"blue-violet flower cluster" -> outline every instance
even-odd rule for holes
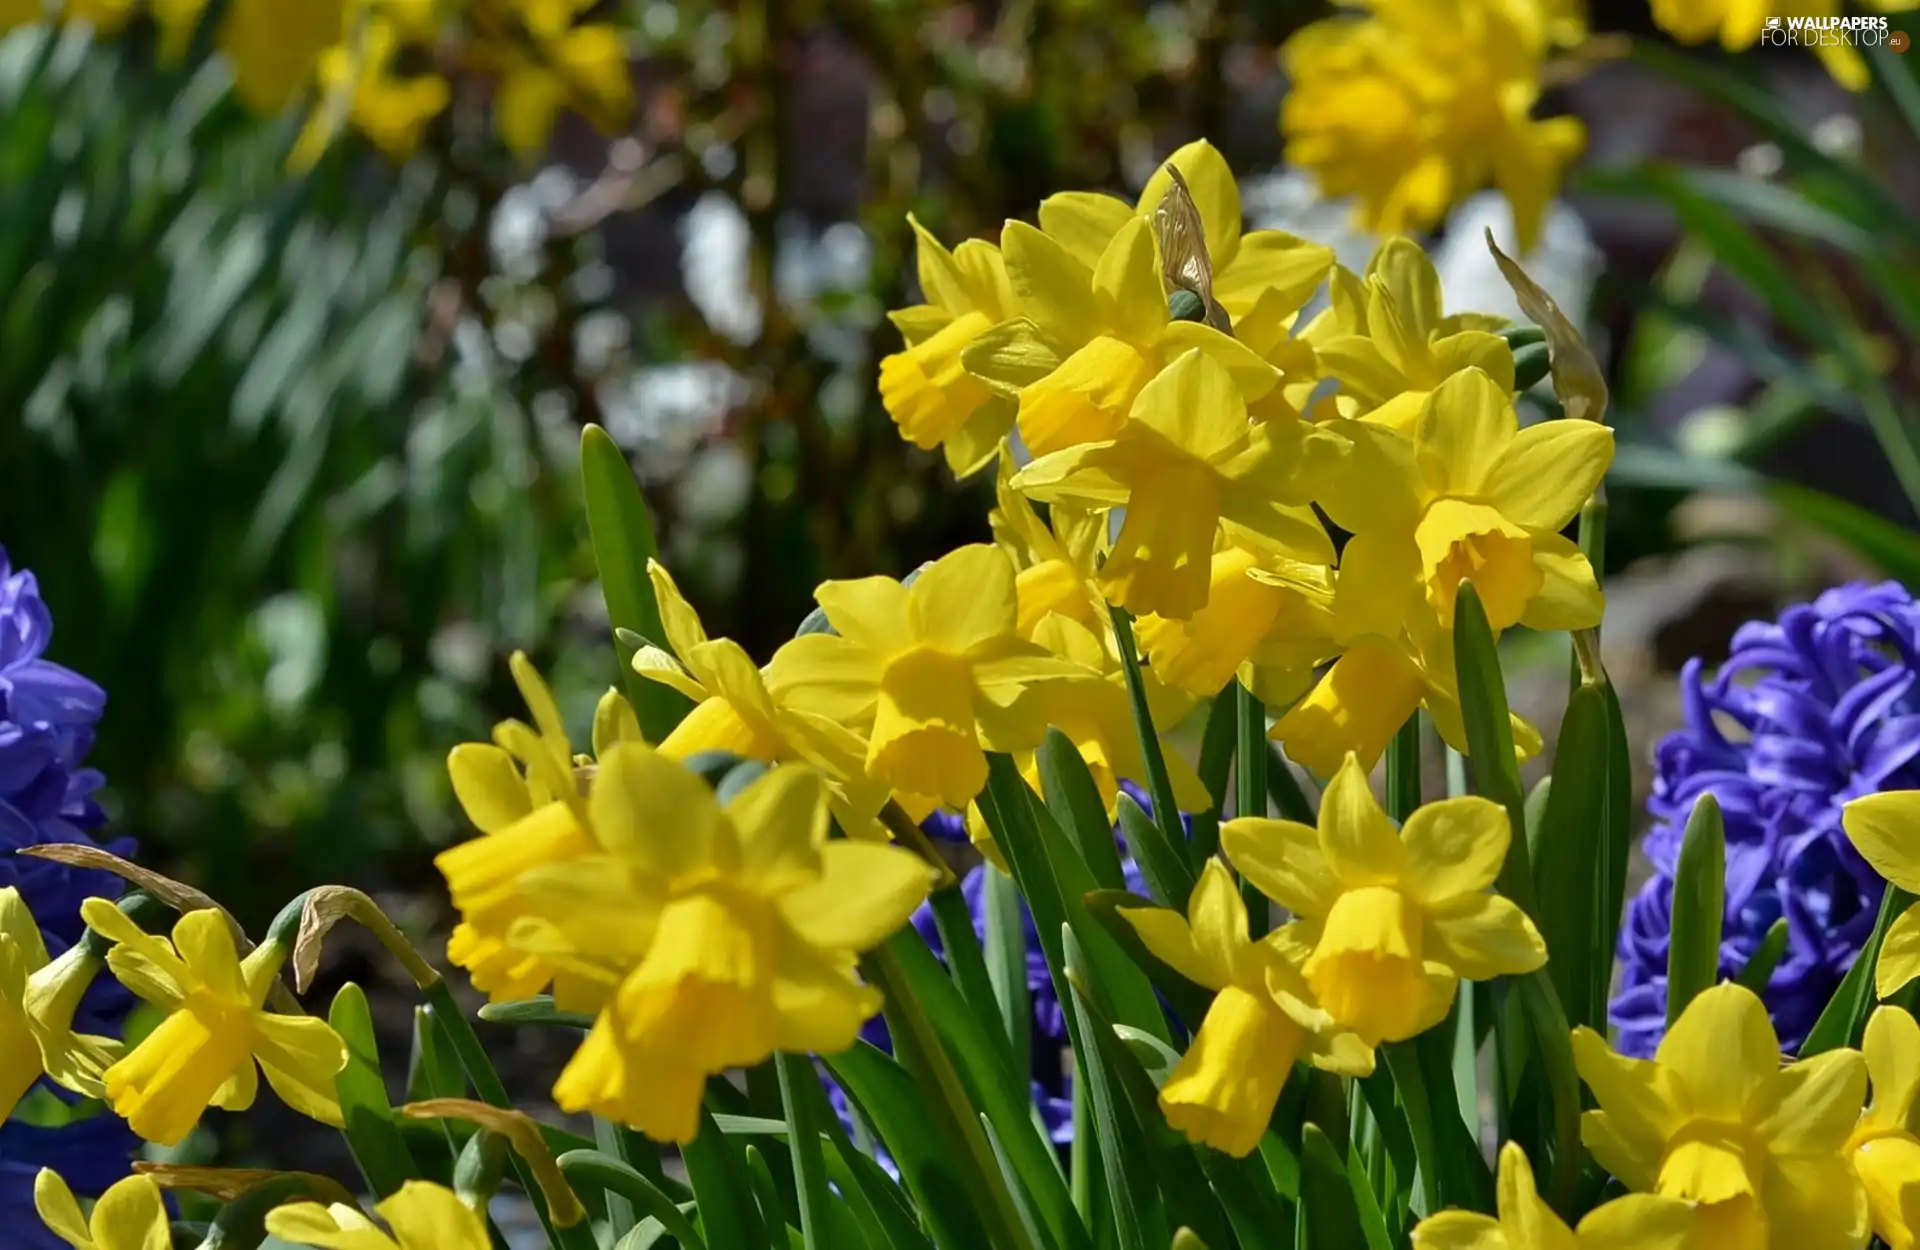
[[[1801,1043],[1871,932],[1884,883],[1851,846],[1839,824],[1843,803],[1862,794],[1920,786],[1920,603],[1899,585],[1855,583],[1826,592],[1810,603],[1791,607],[1775,622],[1751,622],[1736,632],[1728,661],[1709,679],[1696,657],[1680,675],[1686,725],[1658,744],[1650,811],[1657,822],[1643,843],[1654,873],[1628,906],[1620,944],[1624,983],[1610,1010],[1623,1054],[1650,1056],[1664,1031],[1667,958],[1674,876],[1682,832],[1698,796],[1712,792],[1725,816],[1727,859],[1721,974],[1730,977],[1743,968],[1777,918],[1785,917],[1790,942],[1763,995],[1786,1049]]]

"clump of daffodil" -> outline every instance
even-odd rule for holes
[[[534,726],[512,719],[496,725],[493,744],[467,743],[453,748],[447,765],[456,795],[469,818],[484,836],[456,845],[436,856],[435,863],[447,882],[452,903],[462,917],[447,944],[449,961],[467,970],[475,986],[496,1002],[523,999],[553,986],[556,996],[571,1004],[578,986],[537,955],[513,949],[505,942],[513,922],[525,912],[515,883],[529,869],[593,851],[585,794],[588,757],[576,758],[550,689],[525,655],[516,652],[509,663],[513,677],[532,715]],[[602,700],[594,725],[596,755],[619,741],[638,741],[641,733],[630,705],[611,691]]]
[[[1644,1194],[1628,1195],[1594,1208],[1572,1230],[1538,1194],[1533,1172],[1522,1147],[1509,1140],[1500,1151],[1497,1188],[1497,1216],[1451,1210],[1423,1219],[1412,1232],[1413,1250],[1689,1250],[1694,1244],[1695,1221],[1693,1208],[1686,1203]]]
[[[1471,579],[1495,631],[1520,623],[1541,631],[1590,628],[1600,622],[1605,602],[1585,554],[1560,532],[1592,495],[1613,459],[1613,432],[1599,422],[1555,419],[1520,429],[1510,390],[1475,367],[1448,377],[1422,401],[1411,436],[1365,422],[1349,424],[1354,449],[1345,474],[1319,500],[1335,522],[1353,534],[1341,555],[1334,610],[1350,631],[1393,637],[1415,616],[1428,616],[1450,630],[1459,584]]]
[[[1872,1098],[1848,1140],[1845,1150],[1866,1190],[1874,1233],[1893,1250],[1912,1250],[1920,1236],[1920,1134],[1916,1134],[1914,1104],[1920,1092],[1920,1026],[1904,1008],[1880,1006],[1868,1021],[1862,1048],[1871,1083]]]
[[[1212,555],[1206,604],[1186,620],[1147,614],[1136,623],[1137,638],[1154,674],[1163,682],[1198,698],[1216,693],[1237,674],[1269,704],[1290,705],[1313,683],[1315,666],[1338,652],[1332,611],[1333,579],[1328,566],[1297,560],[1246,535],[1240,543],[1221,536]]]
[[[235,94],[247,108],[259,114],[276,115],[293,103],[307,86],[324,50],[340,42],[345,30],[347,0],[231,0],[224,7],[216,42],[232,68]],[[160,30],[163,53],[174,58],[185,54],[210,0],[152,0],[151,13]]]
[[[1186,144],[1173,153],[1148,182],[1134,206],[1100,193],[1064,192],[1043,199],[1038,211],[1041,229],[1090,270],[1098,267],[1109,244],[1133,219],[1151,220],[1173,185],[1172,170],[1182,175],[1203,226],[1205,244],[1211,264],[1211,291],[1236,326],[1251,315],[1287,324],[1325,279],[1335,259],[1331,249],[1277,230],[1244,231],[1241,196],[1232,172],[1218,150],[1203,138]]]
[[[1841,0],[1652,0],[1651,7],[1655,23],[1680,43],[1697,44],[1716,39],[1727,52],[1740,52],[1755,45],[1768,23],[1787,16],[1821,21],[1841,16],[1844,7]],[[1814,42],[1813,49],[1835,81],[1849,91],[1863,91],[1873,79],[1857,47],[1834,38],[1831,42]],[[1880,13],[1908,12],[1916,8],[1916,0],[1867,0],[1861,7]]]
[[[34,1206],[47,1229],[76,1250],[169,1250],[172,1244],[169,1221],[158,1184],[149,1176],[132,1175],[112,1185],[94,1204],[90,1216],[83,1213],[69,1185],[52,1169],[42,1169],[34,1179]],[[11,1229],[8,1236],[28,1236],[26,1229]]]
[[[918,246],[918,279],[926,303],[887,314],[905,338],[905,349],[881,360],[878,386],[884,406],[906,439],[924,450],[941,447],[954,474],[964,478],[993,460],[1013,423],[1015,403],[967,373],[962,352],[992,326],[1015,316],[1016,304],[1000,249],[982,240],[967,240],[950,252],[910,215]]]
[[[1870,1232],[1868,1197],[1843,1150],[1859,1118],[1867,1087],[1867,1067],[1859,1051],[1835,1050],[1783,1067],[1777,1036],[1761,999],[1744,987],[1727,982],[1698,994],[1664,1037],[1652,1061],[1627,1058],[1611,1052],[1602,1036],[1583,1026],[1573,1032],[1575,1063],[1599,1106],[1582,1117],[1582,1139],[1597,1161],[1631,1190],[1696,1203],[1697,1244],[1727,1250],[1852,1250],[1865,1244]]]
[[[1329,565],[1334,557],[1329,538],[1307,503],[1340,463],[1347,447],[1343,438],[1301,421],[1252,423],[1230,371],[1206,353],[1192,349],[1140,389],[1128,420],[1111,436],[1038,457],[1013,478],[1014,489],[1034,499],[1092,508],[1125,508],[1123,522],[1096,580],[1106,599],[1135,613],[1187,619],[1206,605],[1217,533],[1244,531],[1299,560]]]
[[[1152,228],[1146,219],[1129,214],[1091,268],[1052,235],[1016,221],[1008,222],[1001,237],[1007,271],[1022,316],[994,328],[964,352],[966,369],[990,388],[1018,398],[1018,425],[1022,442],[1037,456],[1114,438],[1125,424],[1140,392],[1163,369],[1184,354],[1196,350],[1223,365],[1243,405],[1266,396],[1280,381],[1280,371],[1229,335],[1203,322],[1173,319]]]
[[[1046,722],[1021,694],[1036,681],[1097,679],[1097,674],[1019,636],[1016,577],[1008,555],[990,544],[963,546],[920,570],[910,586],[886,577],[825,582],[815,595],[834,632],[803,635],[782,646],[766,672],[774,699],[838,722],[867,736],[866,771],[924,811],[939,803],[961,812],[986,784],[986,750],[1014,752],[1036,748],[1045,736]]]
[[[599,0],[509,0],[503,4],[470,6],[468,13],[473,29],[475,59],[498,75],[493,107],[495,128],[510,151],[524,159],[534,157],[546,146],[560,112],[571,109],[605,132],[613,134],[625,126],[634,104],[631,71],[624,32],[612,24],[581,21]]]
[[[842,724],[777,698],[744,650],[730,639],[709,639],[699,618],[663,565],[649,560],[649,573],[671,654],[656,647],[643,647],[634,658],[634,668],[640,675],[669,686],[695,701],[695,706],[658,747],[667,758],[682,759],[713,749],[768,762],[803,761],[817,770],[827,782],[835,814],[845,831],[858,836],[884,836],[874,817],[890,796],[887,785],[868,779],[865,769],[866,742]]]
[[[1570,34],[1535,0],[1437,0],[1431,3],[1371,0],[1304,28],[1288,41],[1281,54],[1292,84],[1280,113],[1288,163],[1313,171],[1327,196],[1353,196],[1362,228],[1381,235],[1431,228],[1458,202],[1491,182],[1512,206],[1520,247],[1529,249],[1566,165],[1584,145],[1583,127],[1573,118],[1534,119],[1550,39]]]
[[[427,127],[444,112],[451,100],[451,86],[441,74],[404,67],[410,57],[425,57],[440,28],[439,0],[349,0],[345,39],[321,54],[316,69],[316,100],[288,162],[297,170],[309,169],[348,126],[365,135],[391,159],[402,160],[414,153]]]
[[[49,958],[39,927],[15,887],[0,888],[0,1121],[5,1120],[42,1075],[77,1094],[97,1098],[104,1094],[102,1079],[106,1070],[124,1051],[118,1040],[74,1032],[74,1014],[102,963],[79,943],[54,961]]]
[[[1301,339],[1312,348],[1317,369],[1340,382],[1335,407],[1345,416],[1366,418],[1411,434],[1424,398],[1447,379],[1468,368],[1477,368],[1511,393],[1515,374],[1511,348],[1499,333],[1506,320],[1484,313],[1445,313],[1440,280],[1431,258],[1413,241],[1398,236],[1384,241],[1374,254],[1363,276],[1339,269],[1329,286],[1330,306],[1302,331]]]
[[[751,784],[723,809],[701,778],[642,743],[621,743],[603,757],[589,803],[601,851],[529,872],[519,884],[530,914],[516,926],[512,939],[564,962],[598,987],[599,1019],[554,1086],[554,1100],[566,1111],[600,1113],[665,1141],[688,1142],[696,1132],[701,1094],[709,1075],[763,1061],[776,1050],[828,1054],[847,1048],[880,1005],[880,995],[855,977],[855,955],[887,939],[928,896],[933,873],[922,859],[889,844],[841,839],[829,841],[824,787],[815,773],[801,765],[779,766]]]
[[[1850,841],[1869,865],[1892,885],[1910,893],[1920,893],[1920,791],[1888,791],[1851,800],[1842,810],[1842,825]],[[1885,934],[1874,970],[1877,996],[1888,998],[1920,974],[1920,903],[1915,903],[1898,916]]]
[[[1280,1092],[1296,1060],[1340,1075],[1366,1076],[1374,1069],[1373,1051],[1321,1008],[1275,938],[1254,942],[1248,934],[1248,914],[1238,889],[1224,866],[1214,858],[1206,865],[1189,901],[1187,917],[1163,908],[1120,908],[1150,953],[1190,980],[1217,992],[1188,1050],[1160,1089],[1159,1103],[1170,1125],[1192,1140],[1240,1157],[1252,1153],[1265,1133]]]
[[[106,899],[90,898],[80,908],[88,927],[115,943],[107,958],[113,974],[139,997],[168,1013],[154,1031],[103,1073],[105,1099],[141,1138],[167,1146],[180,1142],[210,1105],[243,1111],[255,1100],[260,1072],[289,1108],[338,1128],[343,1121],[333,1079],[347,1064],[346,1046],[325,1020],[272,1013],[263,1006],[289,953],[278,941],[265,942],[241,960],[228,918],[212,908],[189,912],[175,925],[171,940],[146,933]]]
[[[339,1203],[324,1206],[315,1202],[290,1203],[268,1213],[265,1222],[268,1233],[283,1242],[332,1250],[488,1250],[492,1243],[483,1221],[451,1190],[429,1181],[409,1180],[374,1208],[392,1232],[384,1232],[357,1207]]]
[[[1287,908],[1294,918],[1275,939],[1295,957],[1321,1005],[1369,1045],[1411,1038],[1445,1017],[1462,977],[1475,981],[1530,972],[1545,965],[1545,943],[1530,919],[1511,901],[1489,890],[1507,855],[1511,828],[1503,807],[1474,795],[1425,804],[1397,830],[1374,798],[1363,769],[1349,756],[1324,793],[1316,828],[1290,821],[1243,816],[1221,828],[1221,845],[1231,863],[1265,895]]]

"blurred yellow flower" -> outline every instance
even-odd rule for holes
[[[103,1097],[103,1072],[124,1053],[120,1041],[73,1031],[75,1013],[101,964],[77,943],[56,960],[50,960],[38,925],[15,887],[0,888],[0,1121],[4,1121],[43,1074],[60,1086],[89,1097]]]
[[[1186,619],[1206,605],[1216,536],[1224,522],[1230,536],[1240,529],[1305,562],[1327,564],[1333,560],[1331,541],[1308,505],[1318,486],[1330,477],[1347,449],[1342,437],[1301,421],[1251,423],[1230,369],[1196,348],[1185,353],[1139,391],[1128,420],[1109,437],[1038,457],[1012,479],[1014,489],[1036,500],[1094,508],[1125,508],[1123,523],[1095,580],[1108,600],[1135,613]]]
[[[1663,1038],[1651,1062],[1615,1055],[1600,1035],[1582,1026],[1573,1032],[1575,1063],[1600,1108],[1582,1116],[1582,1139],[1597,1161],[1631,1190],[1697,1203],[1698,1244],[1720,1250],[1856,1250],[1871,1234],[1867,1195],[1842,1149],[1859,1118],[1867,1087],[1867,1067],[1858,1051],[1836,1050],[1783,1066],[1776,1033],[1759,997],[1738,984],[1724,983],[1698,994]]]
[[[1317,829],[1292,821],[1239,817],[1221,826],[1221,845],[1231,863],[1266,896],[1286,907],[1295,919],[1276,934],[1276,942],[1296,957],[1320,1004],[1369,1045],[1413,1037],[1446,1016],[1461,977],[1475,981],[1530,972],[1544,965],[1547,948],[1530,919],[1510,900],[1488,891],[1505,860],[1511,829],[1503,807],[1473,795],[1426,804],[1397,831],[1372,795],[1365,772],[1350,755],[1323,794]]]
[[[669,759],[684,759],[704,751],[719,750],[769,762],[802,760],[820,772],[828,787],[836,818],[850,835],[886,837],[874,818],[890,796],[887,785],[870,780],[865,773],[866,742],[842,724],[773,696],[762,673],[738,644],[728,639],[709,639],[699,618],[663,565],[649,560],[649,573],[672,654],[649,645],[634,656],[634,669],[644,677],[668,685],[694,700],[696,705],[658,748]]]
[[[1212,554],[1206,605],[1185,620],[1152,615],[1142,616],[1137,624],[1137,635],[1151,669],[1160,680],[1197,698],[1218,693],[1236,674],[1263,686],[1263,701],[1284,706],[1292,703],[1312,684],[1315,666],[1337,653],[1332,612],[1333,582],[1329,568],[1245,545],[1222,542]]]
[[[1889,791],[1853,799],[1843,807],[1842,823],[1849,840],[1869,865],[1892,885],[1911,894],[1920,892],[1920,827],[1920,791]],[[1876,993],[1881,998],[1888,998],[1920,974],[1920,903],[1915,903],[1898,916],[1885,934],[1874,970]]]
[[[323,51],[339,43],[344,33],[348,0],[229,0],[217,36],[217,44],[233,68],[235,94],[246,108],[264,115],[278,115],[306,90]],[[163,48],[171,57],[183,55],[208,5],[208,0],[152,0],[151,11],[162,35]]]
[[[1279,370],[1227,335],[1201,322],[1171,320],[1152,229],[1145,218],[1129,215],[1090,268],[1059,240],[1019,221],[1007,222],[1002,239],[1006,268],[1021,315],[981,336],[963,353],[967,370],[991,388],[1019,398],[1018,423],[1022,442],[1037,456],[1117,436],[1138,394],[1166,365],[1188,351],[1198,350],[1224,365],[1243,404],[1266,396],[1279,381]]]
[[[1511,1140],[1502,1147],[1498,1160],[1497,1217],[1451,1210],[1423,1219],[1412,1232],[1412,1250],[1692,1250],[1696,1222],[1690,1204],[1643,1194],[1628,1195],[1596,1207],[1572,1230],[1538,1194],[1532,1170],[1523,1149]]]
[[[157,1144],[175,1145],[187,1135],[209,1105],[243,1111],[254,1103],[260,1071],[283,1101],[298,1112],[338,1128],[343,1122],[333,1079],[347,1063],[346,1046],[324,1019],[274,1014],[262,1006],[289,952],[281,945],[265,942],[241,961],[227,917],[213,908],[182,915],[171,940],[145,933],[109,901],[89,897],[80,908],[88,927],[116,944],[107,956],[110,969],[129,989],[168,1014],[155,1030],[104,1073],[104,1091],[110,1104],[138,1135]]]
[[[994,393],[965,370],[961,353],[987,329],[1015,315],[1016,306],[1000,249],[982,240],[967,240],[950,252],[909,214],[917,240],[919,285],[928,302],[887,314],[906,340],[905,350],[884,357],[879,367],[879,389],[884,407],[906,439],[923,450],[942,447],[951,471],[964,478],[983,467],[996,455],[1014,420],[1015,401]]]
[[[1920,1026],[1904,1008],[1880,1006],[1869,1020],[1862,1047],[1871,1082],[1872,1098],[1847,1142],[1846,1151],[1865,1188],[1875,1234],[1893,1250],[1912,1250],[1920,1236],[1920,1136],[1915,1132],[1914,1105],[1920,1090]]]
[[[1287,41],[1282,57],[1292,84],[1280,114],[1288,162],[1314,171],[1326,196],[1355,196],[1361,226],[1377,235],[1427,229],[1439,223],[1454,204],[1491,181],[1511,203],[1520,248],[1529,250],[1567,164],[1585,141],[1582,125],[1574,118],[1533,119],[1552,22],[1542,18],[1542,7],[1519,0],[1377,0],[1370,5],[1309,25]]]
[[[723,810],[702,779],[642,743],[621,743],[602,760],[590,800],[603,851],[529,872],[519,883],[529,911],[511,937],[597,979],[605,1008],[552,1091],[563,1110],[601,1113],[662,1140],[685,1142],[694,1136],[702,1088],[709,1074],[764,1061],[773,1051],[832,1053],[851,1045],[881,998],[854,976],[855,955],[887,939],[928,895],[933,873],[921,859],[888,844],[828,839],[825,793],[817,774],[797,764],[778,767],[751,784]]]
[[[1843,16],[1843,0],[1650,0],[1655,24],[1681,43],[1696,44],[1717,38],[1727,52],[1740,52],[1755,45],[1770,21],[1801,19],[1823,22]],[[1858,49],[1835,38],[1832,42],[1808,40],[1833,79],[1849,91],[1862,91],[1871,83],[1871,74]],[[1920,0],[1863,0],[1859,7],[1878,14],[1908,12],[1920,6]]]
[[[451,1190],[429,1181],[409,1180],[374,1208],[391,1230],[391,1236],[382,1231],[357,1208],[339,1203],[324,1206],[315,1202],[290,1203],[268,1213],[264,1222],[271,1236],[293,1244],[332,1250],[489,1250],[491,1243],[484,1221]]]
[[[510,0],[515,20],[503,23],[497,10],[475,8],[479,59],[500,76],[494,103],[495,126],[507,148],[522,158],[532,158],[545,148],[561,109],[573,109],[608,134],[625,127],[633,107],[633,89],[625,36],[619,28],[608,24],[575,24],[599,0]]]
[[[1321,1008],[1274,938],[1256,942],[1248,937],[1248,912],[1232,877],[1218,859],[1209,859],[1189,901],[1187,917],[1163,908],[1120,908],[1150,953],[1191,981],[1218,992],[1187,1051],[1160,1089],[1159,1103],[1170,1125],[1194,1141],[1240,1157],[1252,1153],[1265,1133],[1284,1083],[1297,1060],[1340,1075],[1367,1076],[1374,1068],[1374,1052]]]
[[[35,1177],[34,1206],[48,1230],[77,1250],[168,1250],[172,1243],[168,1217],[158,1184],[149,1176],[132,1175],[112,1185],[94,1204],[90,1218],[83,1213],[69,1186],[55,1171],[43,1167]],[[26,1237],[25,1230],[15,1229],[8,1235]]]
[[[1033,682],[1065,679],[1097,682],[1098,674],[1018,636],[1018,601],[1014,569],[1006,553],[989,544],[965,545],[920,570],[910,586],[886,577],[825,582],[815,594],[835,632],[804,635],[782,646],[766,671],[773,698],[867,734],[866,772],[927,811],[937,802],[961,812],[986,784],[986,750],[1016,752],[1039,746],[1047,724],[1020,695]]]
[[[429,42],[436,34],[436,0],[352,0],[347,39],[323,52],[316,67],[317,98],[288,162],[296,171],[310,168],[349,125],[364,134],[391,159],[404,159],[416,149],[427,126],[445,110],[451,100],[448,81],[434,72],[401,72],[397,64],[403,53]]]

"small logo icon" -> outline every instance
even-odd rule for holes
[[[1777,16],[1769,16],[1766,22],[1767,28],[1778,28],[1781,24],[1781,18]]]
[[[1903,54],[1908,50],[1911,44],[1911,39],[1908,33],[1904,31],[1894,31],[1888,36],[1887,47],[1894,53]]]

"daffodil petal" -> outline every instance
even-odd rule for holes
[[[1722,983],[1698,994],[1659,1043],[1655,1060],[1678,1078],[1699,1113],[1737,1121],[1755,1090],[1778,1071],[1780,1051],[1777,1035],[1759,997],[1734,983]]]
[[[1002,233],[1001,242],[1009,279],[1015,297],[1046,334],[1068,344],[1083,340],[1090,330],[1100,324],[1100,308],[1094,296],[1091,269],[1074,258],[1062,244],[1023,222],[1009,220]]]
[[[424,1250],[486,1250],[490,1243],[485,1226],[477,1215],[450,1190],[440,1185],[414,1179],[403,1184],[399,1190],[378,1204],[376,1210],[392,1229],[403,1247]]]
[[[1620,1056],[1609,1049],[1604,1038],[1587,1027],[1575,1028],[1571,1044],[1579,1074],[1602,1108],[1583,1117],[1582,1136],[1601,1164],[1634,1189],[1652,1189],[1666,1139],[1677,1129],[1682,1113],[1673,1075],[1654,1062]]]
[[[1096,265],[1093,276],[1094,291],[1104,306],[1103,320],[1126,338],[1138,342],[1150,342],[1168,322],[1167,298],[1162,285],[1151,227],[1144,218],[1133,217],[1114,235]]]
[[[1868,1068],[1861,1052],[1840,1048],[1791,1064],[1777,1074],[1778,1104],[1757,1131],[1773,1153],[1810,1156],[1838,1153],[1859,1118],[1868,1088]]]
[[[1883,792],[1854,799],[1844,805],[1842,816],[1843,828],[1855,848],[1882,877],[1906,892],[1920,894],[1920,790]]]
[[[1318,819],[1318,833],[1323,856],[1346,888],[1397,883],[1403,869],[1404,851],[1399,835],[1373,795],[1366,773],[1353,755],[1349,753],[1323,794]]]
[[[1206,988],[1219,990],[1231,981],[1231,969],[1218,963],[1199,947],[1186,917],[1166,908],[1122,908],[1117,911],[1133,928],[1143,944],[1152,955],[1189,980]]]
[[[1041,200],[1038,211],[1041,229],[1078,261],[1092,270],[1114,236],[1137,215],[1125,202],[1109,195],[1090,192],[1060,192]]]
[[[1557,532],[1538,532],[1530,535],[1534,567],[1542,577],[1540,587],[1528,601],[1519,622],[1532,630],[1563,631],[1592,628],[1599,624],[1604,614],[1605,599],[1589,561],[1577,545]]]
[[[784,944],[778,953],[772,990],[776,1046],[782,1051],[834,1055],[854,1045],[864,1024],[879,1011],[883,1000],[878,991],[859,982],[853,975],[850,955],[839,962],[821,951],[795,944]]]
[[[744,881],[771,896],[817,878],[821,870],[821,856],[829,821],[822,778],[811,769],[787,765],[772,770],[749,785],[725,808],[725,817],[738,834]]]
[[[922,571],[909,591],[908,614],[916,640],[951,654],[962,655],[1012,634],[1019,619],[1014,568],[1004,551],[991,544],[967,544],[952,551]]]
[[[1468,980],[1486,980],[1505,975],[1520,975],[1544,966],[1548,955],[1544,941],[1531,920],[1510,900],[1496,894],[1478,894],[1450,904],[1444,912],[1431,915],[1429,931],[1440,939],[1440,949],[1429,949],[1428,957],[1442,961]]]
[[[151,1177],[135,1175],[115,1183],[99,1198],[92,1212],[91,1222],[96,1244],[106,1250],[169,1250],[171,1239],[167,1217],[158,1185]]]
[[[1499,1220],[1481,1214],[1449,1210],[1422,1220],[1413,1231],[1411,1240],[1414,1250],[1512,1250]]]
[[[334,1079],[347,1064],[346,1044],[325,1021],[316,1018],[261,1014],[254,1020],[259,1034],[253,1051],[270,1086],[288,1107],[319,1122],[338,1127],[344,1124]]]
[[[35,1175],[34,1198],[36,1211],[50,1230],[74,1247],[87,1247],[92,1243],[91,1231],[71,1190],[62,1177],[50,1168],[43,1168]]]
[[[620,743],[601,760],[589,800],[594,836],[604,849],[630,858],[651,874],[670,881],[683,875],[704,871],[738,855],[729,831],[723,829],[718,805],[706,783],[688,769],[641,743]]]
[[[780,911],[796,934],[814,946],[837,950],[867,950],[879,944],[902,926],[926,898],[932,883],[931,868],[910,851],[890,845],[839,839],[820,848],[821,873],[815,882],[780,897]]]
[[[1486,502],[1516,523],[1529,528],[1556,531],[1564,527],[1593,494],[1611,463],[1614,451],[1613,430],[1597,422],[1565,419],[1544,421],[1520,430],[1486,477],[1482,490]]]
[[[1436,494],[1470,497],[1479,495],[1518,432],[1511,396],[1481,370],[1471,369],[1449,376],[1432,392],[1417,421],[1415,438],[1422,475]]]
[[[1650,1194],[1629,1194],[1594,1208],[1578,1224],[1576,1243],[1580,1250],[1691,1250],[1695,1246],[1698,1218],[1693,1204]]]
[[[1920,1025],[1905,1009],[1883,1005],[1875,1010],[1867,1024],[1863,1040],[1862,1051],[1870,1073],[1872,1101],[1866,1113],[1868,1122],[1875,1126],[1896,1128],[1904,1126],[1920,1091]]]
[[[1417,809],[1407,820],[1401,835],[1404,852],[1403,870],[1407,891],[1424,904],[1435,907],[1483,890],[1492,885],[1506,859],[1510,838],[1509,818],[1502,806],[1479,796],[1465,796],[1429,803]]]
[[[1220,826],[1221,846],[1234,867],[1264,895],[1297,915],[1325,915],[1340,891],[1340,881],[1321,852],[1317,829],[1297,822],[1242,816]]]
[[[1871,1231],[1867,1198],[1861,1182],[1846,1158],[1835,1152],[1815,1156],[1775,1157],[1767,1177],[1764,1200],[1771,1244],[1802,1250],[1852,1250],[1865,1244]]]

